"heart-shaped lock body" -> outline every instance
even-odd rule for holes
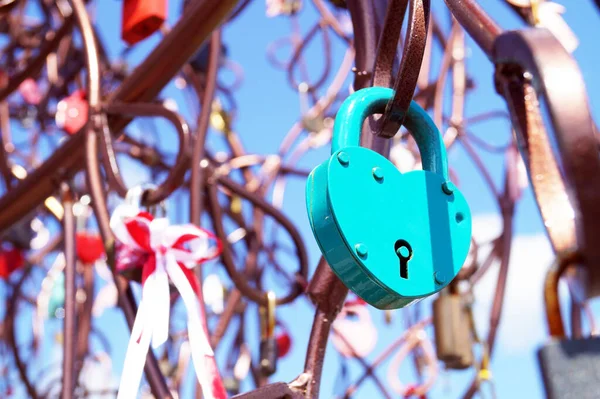
[[[98,234],[93,234],[85,232],[77,232],[76,237],[76,253],[79,260],[85,264],[93,264],[103,256],[105,251],[102,239]]]
[[[18,269],[24,265],[25,261],[22,250],[18,248],[12,248],[8,249],[0,249],[0,279],[7,280],[14,271]]]
[[[281,358],[286,356],[289,352],[291,348],[292,343],[290,335],[285,331],[276,336],[277,352],[278,357]]]
[[[88,104],[85,98],[85,92],[78,90],[62,100],[57,104],[57,108],[55,116],[55,120],[58,127],[64,129],[70,136],[76,133],[87,123],[88,115]]]
[[[427,113],[413,101],[405,117],[405,125],[415,139],[420,151],[424,170],[414,171],[402,174],[389,160],[370,149],[359,147],[360,134],[363,121],[371,114],[384,112],[386,104],[394,95],[393,89],[374,87],[354,92],[341,106],[335,121],[332,142],[332,157],[312,171],[307,182],[306,195],[309,218],[314,235],[325,258],[333,270],[349,289],[370,304],[380,309],[400,308],[435,293],[443,288],[457,275],[468,253],[471,235],[471,213],[465,198],[448,178],[446,153],[440,133]]]

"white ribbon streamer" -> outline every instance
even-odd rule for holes
[[[129,399],[137,396],[147,354],[150,346],[156,348],[167,342],[169,331],[169,319],[170,305],[169,278],[182,297],[188,315],[188,334],[192,359],[197,377],[202,389],[203,397],[207,399],[216,399],[212,387],[211,370],[207,369],[207,357],[215,356],[203,325],[201,317],[204,311],[190,282],[181,268],[180,264],[188,268],[194,267],[201,261],[215,256],[218,250],[210,247],[207,233],[193,225],[171,226],[166,218],[160,218],[149,220],[143,217],[134,205],[124,204],[115,209],[110,222],[111,228],[118,240],[125,245],[140,250],[148,251],[148,248],[143,248],[130,233],[127,227],[127,222],[135,218],[135,222],[143,227],[140,234],[150,235],[136,239],[141,240],[149,239],[150,249],[154,253],[155,268],[143,283],[142,296],[131,333],[118,392],[117,399]],[[188,243],[189,251],[172,247],[182,238],[193,237]]]

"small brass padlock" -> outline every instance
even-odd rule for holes
[[[262,333],[259,351],[260,355],[259,364],[261,373],[266,376],[270,376],[274,374],[277,368],[278,350],[276,339],[274,335],[275,323],[275,306],[276,298],[274,292],[270,291],[267,294],[267,300],[268,302],[267,309],[261,308]]]
[[[361,129],[364,121],[371,114],[384,112],[386,105],[393,97],[394,91],[387,88],[374,87],[359,90],[346,99],[338,111],[333,128],[331,157],[312,171],[307,181],[306,196],[309,219],[315,237],[323,255],[332,269],[345,285],[368,303],[380,309],[400,308],[437,292],[449,284],[460,270],[469,250],[471,235],[471,213],[465,198],[449,179],[445,148],[441,134],[427,113],[415,102],[411,103],[404,122],[419,147],[424,170],[402,173],[387,159],[374,151],[359,146]]]
[[[473,366],[474,361],[473,350],[473,338],[471,330],[471,321],[465,307],[464,299],[458,294],[450,293],[445,289],[440,292],[440,294],[433,303],[433,321],[435,332],[435,336],[436,352],[438,359],[445,363],[446,367],[450,369],[465,369]]]

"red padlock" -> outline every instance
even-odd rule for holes
[[[14,271],[24,265],[24,259],[23,254],[21,249],[15,248],[5,249],[0,250],[0,278],[6,280],[12,273]]]
[[[357,298],[349,299],[345,302],[344,306],[362,305],[366,305],[366,302],[361,298],[359,297],[355,297]]]
[[[130,45],[138,43],[157,31],[166,19],[167,15],[167,0],[123,0],[122,27],[122,39]]]
[[[88,115],[88,104],[85,98],[85,92],[82,90],[77,90],[69,96],[63,99],[57,104],[57,108],[55,116],[55,120],[58,127],[64,129],[68,134],[72,135],[76,133],[87,123]]]
[[[93,264],[104,255],[104,245],[101,237],[97,234],[92,234],[84,232],[76,232],[76,253],[79,260],[85,264]]]
[[[288,331],[284,331],[276,336],[276,342],[278,350],[277,355],[281,358],[287,355],[290,351],[292,342],[291,343],[291,338],[287,332]]]
[[[42,98],[42,96],[36,81],[31,78],[27,78],[20,84],[18,90],[21,95],[25,101],[27,103],[31,105],[38,105]]]

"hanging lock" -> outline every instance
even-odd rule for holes
[[[38,105],[42,99],[42,95],[38,85],[36,81],[31,78],[27,78],[19,85],[18,90],[21,95],[26,103],[32,105]]]
[[[48,300],[48,318],[63,318],[64,316],[65,287],[65,276],[63,271],[61,270],[55,277],[53,281]]]
[[[282,358],[286,356],[290,351],[292,347],[292,339],[286,328],[285,330],[277,334],[275,340],[276,340],[277,352],[278,358]]]
[[[468,368],[472,366],[474,362],[473,349],[473,338],[471,332],[471,321],[463,298],[458,294],[448,293],[446,289],[441,291],[437,299],[433,301],[433,321],[435,332],[435,341],[437,358],[446,364],[446,368],[459,370]]]
[[[100,235],[86,229],[88,219],[92,212],[91,208],[85,199],[76,202],[73,207],[73,212],[76,218],[76,252],[77,258],[83,265],[93,265],[104,256],[105,250],[103,241]]]
[[[14,246],[21,249],[27,250],[31,248],[31,243],[34,238],[36,234],[32,227],[32,224],[34,219],[30,218],[25,218],[11,227],[11,228],[2,234],[2,241],[6,241],[10,242]]]
[[[131,46],[145,39],[158,30],[166,19],[167,15],[167,0],[123,0],[122,23],[122,39]]]
[[[344,305],[332,325],[333,334],[331,339],[335,348],[346,358],[359,357],[363,358],[368,356],[376,346],[378,333],[376,328],[371,318],[369,310],[366,304],[360,301],[348,301]]]
[[[55,116],[55,122],[58,127],[64,129],[70,136],[76,133],[87,123],[88,113],[88,104],[85,98],[85,92],[81,90],[77,90],[69,96],[63,99],[57,104],[57,108]]]
[[[369,115],[383,111],[395,92],[389,88],[373,87],[354,92],[340,107],[334,124],[331,157],[312,171],[307,181],[306,200],[311,227],[322,253],[332,269],[347,287],[370,304],[380,309],[400,308],[437,292],[446,286],[456,276],[467,256],[471,237],[471,214],[465,198],[448,178],[446,152],[441,135],[428,114],[413,101],[406,115],[405,124],[417,143],[421,153],[424,169],[402,174],[389,160],[370,149],[359,147],[361,129],[364,121]]]
[[[104,256],[104,245],[102,239],[99,234],[95,234],[83,231],[81,231],[76,233],[76,251],[77,257],[84,265],[92,265]]]
[[[208,69],[210,50],[210,41],[206,41],[200,48],[196,53],[190,60],[189,62],[193,69],[197,72],[202,73],[207,73]],[[219,65],[222,65],[227,57],[228,51],[227,47],[223,44],[221,44],[219,58]]]
[[[275,323],[275,315],[276,299],[275,294],[272,290],[267,293],[267,308],[260,308],[261,322],[261,327],[260,358],[259,364],[261,373],[266,376],[271,376],[276,372],[278,353],[277,341],[274,335]]]
[[[20,268],[25,264],[25,260],[22,249],[15,247],[13,247],[8,249],[0,248],[0,279],[7,280],[14,271]]]
[[[558,283],[562,273],[570,266],[580,262],[576,254],[572,253],[558,258],[547,273],[544,286],[544,297],[546,309],[546,315],[550,333],[551,341],[543,346],[538,352],[538,356],[547,399],[563,399],[572,398],[585,399],[598,398],[598,393],[595,387],[600,386],[600,337],[591,337],[580,339],[567,339],[562,319],[558,294]]]

